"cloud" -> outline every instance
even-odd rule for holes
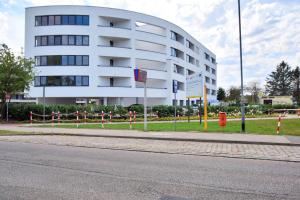
[[[44,5],[90,5],[125,9],[152,15],[162,18],[176,24],[181,27],[197,39],[211,50],[217,55],[218,69],[218,86],[227,88],[232,85],[240,86],[239,45],[238,25],[237,0],[184,0],[115,0],[42,0],[27,0],[23,1],[17,0],[0,0],[0,24],[2,24],[0,31],[0,42],[4,42],[17,51],[23,46],[24,41],[24,7]],[[275,1],[265,0],[250,0],[246,1],[241,1],[243,48],[244,77],[245,83],[257,80],[261,82],[262,87],[266,77],[276,66],[281,60],[285,60],[292,66],[300,65],[300,5],[298,1],[288,0],[279,0]]]

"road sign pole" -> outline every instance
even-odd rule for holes
[[[174,118],[174,129],[176,132],[176,120],[177,112],[176,114],[177,110],[176,111],[177,104],[176,93],[174,93],[175,99],[175,104],[174,102],[175,107]]]
[[[188,122],[190,122],[190,98],[188,98]]]
[[[199,120],[201,125],[202,121],[202,111],[201,113],[202,107],[202,101],[201,103],[202,100],[200,96],[199,98],[199,102],[200,100],[199,105]]]
[[[204,87],[204,130],[207,130],[207,88],[205,84]]]
[[[6,103],[7,104],[6,109],[7,107],[6,112],[6,120],[8,123],[8,116],[9,110],[8,112],[8,107],[9,103],[8,105],[8,99]]]
[[[144,131],[147,131],[147,80],[145,80],[144,85]]]
[[[43,87],[43,123],[45,123],[45,84]]]

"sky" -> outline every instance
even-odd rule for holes
[[[217,58],[217,86],[227,89],[231,86],[240,86],[239,34],[238,33],[238,11],[237,0],[96,0],[0,0],[0,43],[6,43],[14,52],[19,53],[24,45],[24,16],[26,7],[45,5],[87,5],[117,8],[129,10],[152,15],[169,21],[179,26],[185,30],[216,54]],[[300,65],[300,0],[241,0],[242,41],[243,49],[243,62],[244,84],[249,84],[254,81],[259,83],[263,88],[267,75],[271,73],[282,60],[286,61],[293,68]]]

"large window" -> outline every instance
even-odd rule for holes
[[[58,25],[89,25],[89,16],[87,15],[46,15],[44,16],[36,16],[35,19],[35,26],[41,26]]]
[[[34,79],[34,85],[35,87],[46,86],[89,86],[89,76],[36,76]]]
[[[87,55],[75,55],[77,56],[71,55],[52,55],[50,56],[36,56],[35,59],[35,65],[38,66],[76,66],[88,66],[89,64],[89,56]]]
[[[46,35],[44,36],[35,36],[35,46],[46,46],[61,45],[68,46],[68,45],[87,46],[89,45],[89,36],[87,35]]]

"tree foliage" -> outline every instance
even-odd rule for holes
[[[32,82],[34,75],[33,65],[33,61],[25,58],[21,56],[17,56],[10,50],[6,44],[2,44],[0,48],[0,96],[1,102],[0,106],[1,116],[3,115],[4,106],[6,102],[6,97],[5,99],[6,94],[13,95],[22,92],[29,89],[29,87]]]
[[[234,101],[235,103],[239,103],[240,101],[240,88],[232,86],[231,88],[230,86],[230,88],[227,93],[228,93],[227,98],[225,98],[229,101]]]
[[[292,86],[293,76],[291,68],[286,62],[282,61],[276,68],[276,70],[271,73],[267,78],[266,82],[267,82],[265,87],[268,94],[272,96],[280,96],[291,95],[292,93]]]
[[[258,82],[257,81],[253,81],[253,82],[248,83],[245,88],[245,91],[249,93],[250,93],[250,98],[248,100],[249,103],[258,104],[259,102],[259,98],[258,96],[260,91],[261,93],[262,89],[260,87]]]
[[[226,93],[224,89],[220,87],[217,92],[217,100],[220,101],[224,101],[226,97]]]
[[[296,104],[300,105],[300,70],[298,65],[295,69],[294,71],[293,69],[293,94],[294,100],[298,103]]]

